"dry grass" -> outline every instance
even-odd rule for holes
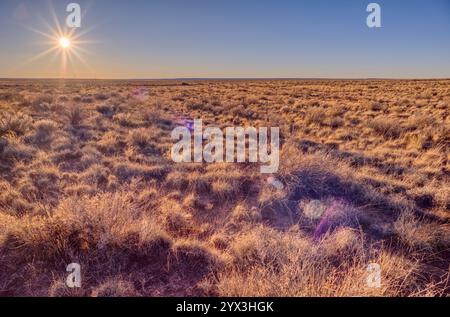
[[[450,96],[449,81],[370,81],[257,80],[251,81],[208,81],[178,82],[72,81],[60,84],[50,81],[1,81],[0,90],[0,295],[7,296],[320,296],[449,296],[450,230]],[[170,160],[171,130],[183,121],[201,118],[206,125],[227,126],[281,127],[280,171],[274,176],[283,186],[278,189],[260,173],[258,164],[175,164]],[[83,282],[81,289],[70,289],[65,284],[66,266],[72,262],[81,263]],[[381,288],[370,288],[366,282],[370,262],[381,266]]]

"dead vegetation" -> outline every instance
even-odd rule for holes
[[[367,81],[258,80],[252,81],[133,82],[107,81],[72,81],[60,83],[49,81],[1,81],[0,89],[0,295],[7,296],[323,296],[449,296],[450,200],[450,81]],[[192,119],[202,119],[206,125],[227,126],[281,127],[280,171],[273,176],[282,186],[278,187],[253,164],[175,164],[170,160],[171,132],[174,127]],[[66,266],[71,263],[81,263],[83,286],[78,290],[65,286]],[[382,277],[381,288],[367,286],[367,266],[372,263],[380,264]]]

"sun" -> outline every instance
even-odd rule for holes
[[[49,33],[41,30],[28,27],[29,30],[48,39],[44,43],[48,45],[47,49],[23,61],[22,65],[25,65],[34,61],[51,55],[51,62],[55,58],[59,57],[61,62],[60,73],[60,77],[63,78],[67,76],[69,69],[76,75],[81,64],[93,74],[94,71],[84,58],[84,54],[91,54],[82,45],[95,43],[98,41],[86,40],[81,39],[86,34],[96,27],[91,25],[91,27],[80,31],[78,28],[69,28],[61,25],[55,12],[54,8],[50,5],[51,14],[55,25],[53,26],[44,21],[44,26],[48,29]]]
[[[64,49],[69,48],[71,45],[71,40],[69,38],[65,37],[60,37],[59,40],[59,46]]]

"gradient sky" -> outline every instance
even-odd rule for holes
[[[450,78],[450,0],[291,0],[81,0],[75,1],[53,0],[0,0],[0,77],[137,78],[223,78],[228,77],[341,78],[389,77],[394,78]],[[79,45],[88,52],[82,54],[86,64],[74,60],[62,74],[60,57],[47,56],[31,61],[32,58],[50,47],[45,37],[29,29],[34,29],[49,33],[46,23],[57,29],[51,14],[52,7],[62,25],[67,15],[65,8],[69,2],[78,2],[86,14],[82,21],[82,27],[74,33],[87,32],[82,37],[87,43]],[[366,24],[366,7],[371,2],[378,2],[382,9],[382,29],[369,29]]]

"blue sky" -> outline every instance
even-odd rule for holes
[[[282,77],[365,78],[370,77],[415,78],[450,77],[450,0],[313,0],[152,0],[72,0],[0,0],[0,77],[139,78],[222,77]],[[60,56],[31,59],[52,46],[44,36],[30,30],[34,29],[49,33],[46,23],[56,29],[51,14],[52,7],[60,23],[64,24],[67,14],[64,7],[71,2],[78,2],[85,13],[81,28],[76,30],[75,34],[87,32],[80,38],[86,42],[78,45],[84,52],[80,54],[85,62],[74,59],[62,72]],[[369,29],[366,24],[366,7],[371,2],[377,2],[382,8],[382,29]]]

